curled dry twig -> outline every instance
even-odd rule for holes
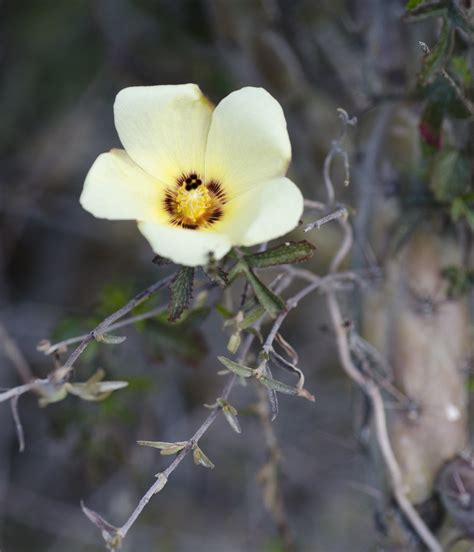
[[[329,314],[336,337],[337,349],[342,366],[347,374],[363,391],[372,403],[376,437],[385,465],[390,477],[392,491],[399,507],[420,539],[421,539],[431,552],[442,552],[442,547],[408,499],[403,484],[402,474],[391,445],[388,432],[384,404],[381,391],[376,383],[357,369],[352,359],[350,343],[339,304],[334,289],[328,288],[326,298]],[[339,218],[338,222],[343,232],[343,238],[339,248],[330,265],[330,274],[335,273],[351,249],[353,241],[352,227],[347,220]],[[333,203],[335,195],[329,168],[324,173],[325,183],[328,194],[328,202]],[[334,148],[339,153],[341,140],[350,120],[344,111],[345,116],[341,116],[343,131],[340,140],[333,143],[333,147],[327,158],[332,159],[335,153],[331,153]]]

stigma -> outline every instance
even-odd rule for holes
[[[166,190],[164,201],[164,207],[168,214],[170,223],[174,225],[193,230],[209,227],[222,218],[224,206],[226,202],[226,198],[221,186],[218,182],[214,181],[206,183],[194,172],[188,175],[184,175],[177,179],[176,186]]]

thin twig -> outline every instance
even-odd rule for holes
[[[46,355],[50,355],[57,351],[66,349],[69,345],[83,341],[90,334],[85,334],[78,336],[69,338],[53,344],[43,341],[38,344],[37,349],[41,351]],[[161,305],[145,313],[130,317],[127,318],[119,322],[112,324],[108,327],[108,331],[112,331],[156,316],[163,312],[168,307],[165,305]]]
[[[7,358],[9,358],[16,369],[23,383],[27,383],[34,378],[33,374],[22,352],[7,330],[4,324],[0,320],[0,343]]]
[[[453,78],[447,71],[446,69],[442,69],[441,74],[448,82],[455,92],[458,98],[464,106],[469,113],[470,113],[471,117],[474,116],[474,105],[469,99],[460,87]]]
[[[117,535],[123,540],[152,497],[166,485],[169,477],[177,468],[215,421],[220,411],[218,405],[216,404],[192,437],[188,440],[187,444],[177,455],[174,459],[164,471],[157,474],[157,479],[140,500],[138,504],[127,520],[121,527],[117,529]],[[245,360],[254,339],[254,334],[249,334],[244,342],[238,359],[241,363]],[[230,377],[223,390],[220,398],[227,400],[235,383],[239,380],[235,374]]]
[[[343,368],[350,378],[361,387],[370,400],[372,405],[377,441],[386,467],[390,477],[392,491],[399,507],[419,537],[431,552],[442,552],[442,547],[408,499],[405,491],[402,474],[391,445],[388,431],[384,405],[380,389],[372,379],[363,375],[353,363],[348,335],[334,289],[329,287],[326,294],[326,299],[329,313],[336,339],[339,358]],[[339,248],[330,265],[330,275],[336,272],[351,249],[353,242],[353,233],[352,228],[348,221],[340,218],[338,222],[343,231],[343,238]],[[324,174],[329,203],[334,201],[334,189],[330,176],[330,171],[326,170]],[[343,119],[344,132],[347,124]]]
[[[307,225],[304,230],[305,233],[314,229],[319,229],[325,224],[333,220],[341,218],[345,218],[349,215],[346,207],[342,207],[337,210]]]
[[[13,418],[18,439],[19,447],[19,452],[23,452],[25,448],[25,443],[23,427],[21,421],[18,410],[18,405],[19,395],[13,397],[10,402],[12,413]]]
[[[350,118],[347,112],[341,108],[338,108],[337,111],[342,124],[339,138],[332,141],[331,149],[329,151],[325,159],[323,167],[323,174],[327,197],[329,207],[333,205],[335,200],[335,193],[330,174],[333,160],[337,155],[341,156],[343,160],[345,172],[344,185],[348,186],[350,182],[350,168],[348,155],[341,145],[344,138],[345,138],[347,126],[354,126],[357,122],[356,117]]]
[[[173,274],[162,279],[144,290],[138,294],[125,305],[114,313],[110,315],[84,337],[78,347],[70,355],[60,370],[61,376],[63,380],[72,370],[76,361],[92,341],[110,329],[110,326],[129,312],[169,284],[175,275]]]
[[[38,386],[44,385],[49,383],[49,379],[37,379],[27,383],[10,389],[1,393],[0,394],[0,403],[12,399],[32,390]]]
[[[313,291],[320,287],[324,280],[323,278],[319,278],[308,285],[287,300],[286,307],[276,318],[262,348],[264,352],[268,353],[272,347],[272,345],[281,326],[291,310],[295,308],[301,300]]]

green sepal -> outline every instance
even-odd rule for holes
[[[182,266],[178,271],[170,286],[171,292],[171,299],[168,308],[168,320],[171,322],[176,322],[181,316],[184,310],[187,308],[192,297],[193,286],[195,270],[191,267],[186,267]]]

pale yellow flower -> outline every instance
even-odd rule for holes
[[[206,265],[211,254],[219,260],[235,245],[250,246],[284,235],[297,225],[303,209],[303,199],[300,191],[285,175],[291,156],[291,148],[282,107],[269,93],[260,88],[244,88],[232,93],[221,101],[216,108],[205,98],[196,84],[126,88],[118,93],[114,106],[115,124],[124,150],[115,149],[99,156],[88,173],[80,200],[83,207],[97,217],[109,219],[136,220],[140,231],[147,238],[154,252],[179,264],[190,266]]]

